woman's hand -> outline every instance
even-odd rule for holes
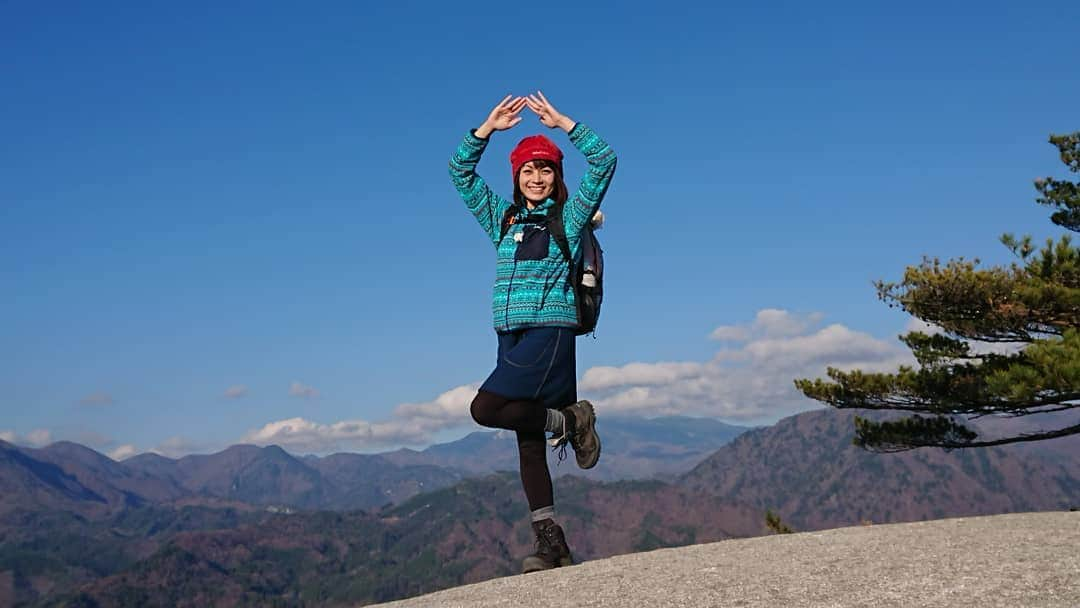
[[[488,117],[480,127],[475,130],[475,136],[485,140],[492,132],[510,129],[523,119],[518,115],[528,101],[523,97],[512,98],[512,95],[507,95],[490,113]]]
[[[558,112],[540,91],[536,91],[538,93],[527,96],[526,100],[530,109],[539,117],[541,123],[550,128],[554,128],[559,127],[568,132],[574,128],[576,122]]]

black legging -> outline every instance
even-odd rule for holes
[[[545,444],[546,407],[538,400],[512,400],[481,389],[473,400],[470,409],[473,419],[482,426],[516,431],[518,446],[521,478],[530,511],[554,505],[551,476],[547,464]]]

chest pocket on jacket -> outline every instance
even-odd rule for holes
[[[546,226],[538,225],[526,225],[521,234],[521,239],[518,243],[515,253],[515,260],[541,260],[547,258],[549,251],[550,235]]]

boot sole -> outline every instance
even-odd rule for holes
[[[560,558],[558,565],[551,565],[539,559],[533,559],[527,558],[523,564],[522,574],[526,574],[534,572],[543,571],[573,565],[572,557],[568,557]]]
[[[594,409],[591,402],[584,400],[579,402],[582,408],[588,411],[588,418],[589,422],[588,431],[595,439],[596,445],[595,451],[590,459],[584,462],[578,460],[577,463],[580,469],[591,469],[596,465],[599,459],[601,450],[601,442],[599,436],[595,430],[596,417]]]

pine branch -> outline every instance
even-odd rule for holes
[[[1080,326],[1080,254],[1065,237],[1057,243],[1048,243],[1037,258],[1029,260],[1027,266],[1014,265],[1006,268],[977,268],[978,260],[953,259],[944,264],[936,258],[924,258],[920,265],[908,267],[900,283],[879,281],[875,283],[879,298],[892,307],[897,307],[962,339],[995,343],[1009,342],[1026,343],[1042,337],[1060,335],[1065,328]],[[1012,237],[1005,235],[1003,241]]]
[[[1080,434],[1080,424],[1055,430],[1021,434],[992,440],[976,441],[977,433],[944,417],[930,418],[916,416],[895,421],[876,422],[856,417],[856,436],[852,443],[869,451],[880,453],[894,453],[925,447],[953,449],[991,447],[1010,444],[1045,440]]]
[[[1080,231],[1080,185],[1047,177],[1035,180],[1035,187],[1041,195],[1037,203],[1058,209],[1051,216],[1051,222],[1073,231]],[[1074,173],[1080,172],[1080,132],[1067,135],[1050,137],[1050,142],[1059,149],[1062,162]]]

